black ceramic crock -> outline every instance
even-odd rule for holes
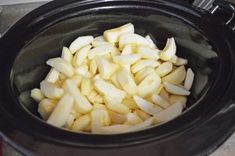
[[[21,152],[26,155],[41,155],[45,156],[58,155],[83,155],[87,156],[94,155],[107,155],[117,156],[122,155],[149,156],[153,155],[166,156],[178,156],[207,155],[215,149],[232,133],[235,127],[235,92],[235,33],[220,20],[209,13],[178,2],[159,0],[152,1],[148,0],[117,1],[111,0],[93,0],[83,1],[69,0],[65,1],[61,0],[49,3],[31,12],[10,28],[0,40],[0,133],[4,140]],[[30,89],[38,87],[39,83],[45,76],[49,69],[44,63],[48,58],[59,56],[63,45],[68,46],[72,40],[81,35],[99,35],[105,30],[129,22],[134,23],[137,33],[144,35],[149,34],[154,37],[158,46],[162,49],[167,38],[172,36],[176,39],[178,55],[187,58],[189,62],[188,66],[192,68],[196,75],[195,80],[186,111],[175,119],[164,124],[141,131],[114,135],[93,135],[69,132],[46,124],[39,116],[37,112],[37,105],[29,96]]]

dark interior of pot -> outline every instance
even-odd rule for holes
[[[198,30],[178,19],[161,14],[156,15],[151,12],[132,12],[128,11],[128,13],[120,12],[99,13],[70,18],[69,18],[58,23],[44,30],[26,44],[24,47],[19,53],[15,61],[12,71],[12,75],[13,89],[19,100],[22,105],[28,113],[38,116],[40,119],[40,116],[37,112],[37,104],[30,96],[30,91],[32,88],[39,87],[40,82],[44,79],[50,67],[46,65],[46,60],[60,55],[63,46],[68,46],[76,37],[84,35],[91,35],[96,36],[101,35],[104,30],[125,24],[129,22],[133,23],[135,27],[135,32],[141,35],[151,35],[157,45],[161,50],[165,45],[166,39],[173,36],[175,38],[177,46],[177,55],[189,60],[188,66],[192,68],[195,74],[195,78],[191,94],[188,99],[187,108],[192,107],[198,103],[206,94],[214,79],[214,75],[217,67],[218,66],[217,55],[208,41]]]

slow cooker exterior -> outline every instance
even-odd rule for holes
[[[234,33],[217,19],[205,12],[177,2],[166,2],[162,0],[152,1],[140,1],[136,0],[130,1],[79,1],[72,0],[68,1],[62,1],[52,2],[41,7],[26,16],[15,24],[0,40],[0,68],[1,72],[0,81],[0,131],[5,140],[11,144],[17,149],[27,155],[84,155],[120,155],[124,154],[137,155],[196,155],[209,153],[225,140],[231,133],[234,129],[235,123],[234,95],[235,85],[235,63],[234,59],[235,45],[235,37]],[[194,27],[204,35],[215,47],[221,56],[215,81],[210,87],[208,94],[204,97],[194,106],[181,116],[165,124],[142,131],[124,134],[112,135],[99,135],[77,134],[65,131],[48,125],[29,113],[19,104],[12,89],[12,67],[15,59],[20,49],[39,33],[61,21],[70,18],[87,14],[93,14],[104,11],[106,13],[115,11],[116,10],[131,10],[137,14],[149,10],[153,12],[166,14],[177,18]],[[212,107],[207,103],[214,103]]]

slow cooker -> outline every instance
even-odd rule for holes
[[[235,55],[235,35],[233,29],[232,18],[226,23],[207,11],[177,1],[151,0],[132,0],[128,1],[120,0],[83,0],[79,1],[73,0],[61,0],[51,2],[42,6],[28,14],[11,27],[0,39],[0,125],[0,133],[4,140],[26,155],[87,155],[110,155],[114,156],[125,155],[147,156],[152,155],[170,156],[207,155],[219,146],[233,131],[235,127]],[[177,54],[189,60],[189,65],[195,72],[195,80],[187,107],[183,114],[171,121],[142,131],[111,135],[93,135],[82,133],[75,133],[56,128],[47,124],[42,120],[37,112],[37,105],[29,96],[30,89],[38,87],[39,83],[45,76],[49,69],[45,63],[48,58],[59,56],[62,46],[67,45],[78,36],[88,34],[99,35],[106,29],[121,25],[128,22],[134,23],[137,34],[148,35],[154,36],[156,44],[162,49],[168,37],[174,36],[178,47]],[[218,2],[217,9],[229,8],[233,12],[233,6],[227,3],[222,5]],[[216,9],[210,11],[215,14]]]

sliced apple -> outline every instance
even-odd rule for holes
[[[135,109],[133,113],[137,115],[143,120],[145,120],[151,117],[152,116],[148,114],[143,111],[139,110],[140,109]]]
[[[65,76],[70,77],[74,75],[74,70],[71,64],[67,61],[59,57],[55,58],[53,58],[48,60],[46,63],[52,67],[53,67],[58,71],[64,74]]]
[[[120,101],[114,98],[108,97],[106,96],[104,99],[106,106],[111,110],[117,113],[124,114],[126,114],[131,111],[130,110],[127,106],[123,105],[125,104],[120,103]]]
[[[67,128],[71,129],[75,119],[75,116],[74,115],[70,113],[70,114],[64,126],[66,128]]]
[[[172,37],[173,38],[169,38],[168,37],[167,42],[165,47],[160,54],[160,58],[164,61],[167,61],[174,57],[176,53],[176,46],[174,38]]]
[[[156,69],[157,74],[161,77],[163,77],[168,74],[173,70],[173,64],[170,62],[163,62],[163,63],[159,65]]]
[[[188,68],[187,70],[186,77],[184,83],[184,87],[188,90],[190,90],[192,86],[194,78],[194,74],[191,68]]]
[[[139,123],[143,122],[143,121],[140,117],[133,113],[129,113],[126,115],[127,117],[126,123],[133,125],[135,125]]]
[[[125,98],[126,96],[126,92],[123,91],[117,88],[113,85],[110,83],[100,79],[98,79],[94,81],[94,85],[97,91],[102,94],[106,96],[111,97],[117,98],[121,100]]]
[[[146,97],[152,95],[157,89],[160,85],[161,84],[161,80],[159,76],[154,72],[152,73],[151,73],[142,80],[138,86],[138,90],[137,94],[142,97]]]
[[[177,60],[175,64],[174,62],[174,65],[179,66],[186,65],[188,62],[188,60],[180,57],[179,56]]]
[[[184,66],[181,66],[179,67],[169,74],[167,76],[163,77],[163,80],[171,83],[177,85],[181,84],[184,80],[185,79],[186,71]]]
[[[139,54],[128,54],[124,55],[114,56],[113,59],[114,62],[119,64],[122,65],[126,64],[129,65],[133,64],[138,61],[141,57]]]
[[[90,78],[83,78],[81,84],[81,93],[84,95],[89,95],[92,90],[93,90],[93,86]]]
[[[92,46],[95,47],[101,46],[104,45],[110,44],[110,42],[107,42],[103,36],[97,36],[97,38],[96,36],[92,42]]]
[[[73,61],[73,65],[77,67],[83,64],[83,63],[86,59],[91,48],[91,46],[89,45],[86,46],[78,50],[75,55]]]
[[[131,69],[132,73],[136,73],[142,69],[148,66],[155,68],[156,67],[160,65],[161,64],[157,61],[148,59],[143,59],[145,60],[140,60],[133,65],[132,65]]]
[[[64,83],[63,87],[65,91],[73,95],[74,97],[75,102],[74,103],[74,107],[77,112],[82,113],[87,113],[91,111],[92,107],[92,105],[90,103],[82,93],[81,95],[81,93],[77,87],[74,81],[73,80],[67,79]]]
[[[114,50],[114,46],[111,44],[106,44],[108,45],[104,45],[96,47],[90,50],[88,54],[88,58],[91,60],[92,59],[96,56],[100,56],[110,53]]]
[[[90,71],[92,75],[95,75],[97,71],[98,67],[94,58],[93,60],[91,60],[89,68],[89,72]]]
[[[160,107],[151,103],[144,99],[140,97],[135,95],[134,98],[134,99],[136,103],[139,107],[140,109],[149,114],[153,115],[162,111],[163,109]]]
[[[158,49],[156,45],[148,34],[147,36],[146,34],[145,38],[149,43],[149,47],[154,49]]]
[[[135,74],[135,79],[137,83],[140,83],[145,77],[154,72],[154,68],[152,67],[146,67],[142,69]]]
[[[82,131],[90,124],[91,120],[91,118],[89,114],[85,114],[87,115],[84,115],[75,120],[75,122],[73,124],[71,129],[74,131]]]
[[[71,52],[67,47],[63,47],[62,50],[61,58],[62,58],[67,61],[70,62],[72,61],[73,57],[72,53]]]
[[[64,93],[64,90],[62,88],[58,88],[55,84],[45,81],[43,81],[40,83],[40,87],[42,94],[49,98],[54,99],[58,99],[62,97]]]
[[[157,104],[163,108],[166,108],[170,106],[170,103],[164,98],[157,94],[153,94],[152,97],[152,101],[156,104]]]
[[[59,74],[60,74],[55,68],[51,68],[45,79],[45,80],[49,82],[54,83],[59,80]]]
[[[65,94],[60,100],[51,114],[48,119],[47,122],[48,123],[52,125],[57,127],[61,127],[64,126],[69,116],[73,106],[74,100],[73,96],[69,94]]]
[[[190,91],[187,90],[178,86],[165,81],[166,82],[163,82],[165,88],[169,93],[177,95],[190,95]]]
[[[81,66],[80,66],[74,69],[75,73],[84,77],[85,77],[88,72],[88,66],[87,65],[83,65]]]
[[[125,122],[127,118],[125,114],[115,113],[117,112],[112,111],[108,111],[110,117],[113,124],[121,124]]]
[[[41,116],[44,120],[47,120],[49,116],[54,109],[57,103],[57,101],[55,100],[53,100],[45,98],[46,99],[41,100],[39,104],[38,105],[38,111]]]
[[[123,49],[125,45],[129,44],[134,45],[140,45],[149,46],[149,44],[148,40],[147,40],[143,37],[141,35],[135,34],[124,34],[120,36],[119,43],[119,48],[122,50]]]
[[[137,49],[137,53],[141,55],[141,57],[147,59],[151,59],[155,60],[159,59],[159,51],[161,51],[157,49],[153,49],[149,47],[145,46],[138,46]]]
[[[77,38],[70,44],[69,49],[73,55],[77,50],[78,50],[83,47],[88,45],[91,44],[94,38],[93,36],[81,36]]]
[[[136,46],[134,45],[128,44],[126,45],[125,45],[122,51],[121,55],[125,55],[132,54],[135,52]]]
[[[136,93],[137,91],[137,87],[133,78],[131,74],[126,68],[122,68],[117,74],[117,79],[119,83],[122,87],[127,93],[132,95]]]
[[[45,96],[43,94],[40,89],[36,88],[35,88],[31,90],[30,96],[37,102],[39,102],[43,99],[44,99]]]
[[[154,115],[154,118],[159,122],[165,122],[173,119],[181,114],[183,110],[183,106],[181,102],[176,102],[178,103],[173,104],[164,110],[159,113]]]

